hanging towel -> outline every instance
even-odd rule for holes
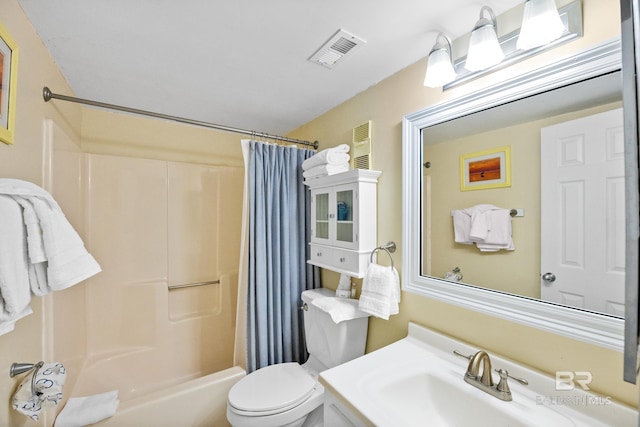
[[[349,162],[350,158],[348,153],[350,149],[349,145],[345,144],[342,144],[335,147],[323,150],[311,157],[305,160],[302,164],[302,169],[305,171],[309,170],[317,166],[328,164],[329,165],[340,165]]]
[[[13,179],[0,179],[0,194],[8,195],[24,208],[24,221],[28,229],[29,256],[34,267],[31,277],[38,277],[41,282],[31,287],[36,295],[41,295],[53,291],[65,289],[82,281],[96,274],[101,271],[100,267],[93,257],[87,252],[81,239],[66,218],[58,205],[48,192],[34,184],[24,181]],[[44,275],[44,266],[35,267],[35,264],[46,261],[46,275]],[[37,218],[37,228],[33,219]],[[39,240],[38,234],[42,235]]]
[[[348,298],[336,297],[326,297],[324,298],[317,298],[312,301],[311,304],[317,307],[321,310],[328,313],[336,324],[345,321],[369,316],[369,314],[358,309],[358,300]]]
[[[13,409],[37,421],[41,411],[57,405],[62,399],[62,389],[66,379],[66,371],[63,365],[59,363],[45,363],[37,372],[31,371],[22,381],[12,399],[12,405]],[[32,384],[35,386],[35,394],[33,393]],[[33,377],[35,373],[35,382],[33,382]]]
[[[466,209],[452,211],[453,222],[454,226],[454,239],[456,243],[469,244],[475,244],[481,252],[493,252],[501,250],[515,250],[515,247],[512,236],[512,227],[510,210],[501,208],[488,204],[480,204]]]
[[[32,313],[30,305],[31,296],[30,291],[29,266],[26,233],[22,218],[21,207],[9,197],[0,195],[0,336],[13,330],[16,321]]]
[[[62,410],[58,415],[55,421],[54,427],[82,427],[99,422],[114,415],[119,404],[118,395],[118,390],[112,391],[85,397],[70,398],[67,402]]]
[[[307,179],[322,176],[326,176],[348,171],[350,167],[348,163],[345,163],[340,165],[328,165],[328,164],[316,166],[308,170],[303,172],[303,177]]]
[[[454,228],[454,241],[457,243],[470,245],[473,244],[470,237],[471,217],[468,213],[463,210],[453,210],[452,213]]]
[[[368,268],[363,279],[362,290],[359,302],[359,309],[374,316],[388,320],[389,316],[399,313],[400,291],[400,287],[398,274],[395,268],[383,266],[373,263],[371,263]]]

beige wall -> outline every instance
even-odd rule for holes
[[[46,118],[54,119],[59,125],[73,140],[78,141],[81,116],[80,108],[71,104],[63,105],[43,102],[42,89],[45,84],[58,91],[69,93],[69,88],[47,51],[15,0],[3,0],[0,4],[0,20],[17,44],[19,51],[15,143],[11,146],[0,143],[0,177],[9,177],[27,180],[44,186],[43,161],[43,123]],[[32,302],[33,314],[19,321],[14,331],[0,337],[0,426],[37,425],[11,409],[9,403],[18,381],[9,377],[9,369],[12,362],[36,362],[44,358],[44,310],[48,298],[34,298]]]
[[[368,120],[373,121],[372,169],[382,170],[378,190],[378,242],[394,241],[402,248],[402,203],[401,120],[403,116],[515,75],[520,71],[536,67],[618,36],[620,32],[618,2],[614,0],[583,0],[585,37],[579,39],[516,65],[443,93],[440,89],[432,89],[422,86],[427,61],[421,61],[397,73],[291,133],[291,137],[320,140],[321,149],[350,142],[352,128]],[[590,370],[593,374],[593,389],[637,407],[638,388],[622,381],[622,354],[475,312],[403,291],[400,314],[388,320],[371,319],[367,350],[374,350],[406,336],[408,322],[412,321],[451,335],[492,352],[496,352],[545,372],[553,373],[557,370]],[[335,288],[338,280],[338,274],[326,271],[323,276],[325,286]],[[403,255],[401,248],[394,256],[395,264],[400,267]]]

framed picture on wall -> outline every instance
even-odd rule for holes
[[[511,187],[510,145],[490,150],[467,154],[460,156],[461,191],[475,190],[504,187]]]
[[[16,43],[11,37],[5,27],[0,22],[0,141],[11,145],[14,141],[15,111],[16,100],[18,49]]]

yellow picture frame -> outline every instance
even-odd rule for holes
[[[0,140],[6,144],[14,144],[16,105],[17,77],[18,71],[18,48],[16,43],[10,35],[5,27],[0,22]]]
[[[509,187],[511,186],[511,154],[510,145],[489,150],[467,154],[460,156],[460,187],[461,191],[465,191]]]

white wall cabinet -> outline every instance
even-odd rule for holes
[[[309,263],[324,268],[362,278],[369,263],[370,254],[377,245],[376,233],[377,221],[376,213],[377,209],[376,197],[377,191],[377,180],[382,172],[357,169],[342,173],[304,181],[311,191],[311,217],[312,229],[310,246],[311,252]]]

